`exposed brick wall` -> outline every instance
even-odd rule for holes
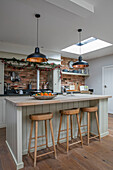
[[[80,85],[84,85],[85,83],[85,77],[81,76],[67,75],[63,74],[65,75],[62,75],[61,84],[64,86],[75,85],[76,90],[78,90]],[[68,63],[69,65],[69,61],[77,62],[76,61],[76,59],[69,58],[65,57],[61,57],[61,60],[62,70],[65,69],[70,70],[68,71],[72,70],[71,71],[75,69],[70,69]]]
[[[10,83],[10,86],[12,86],[16,85],[18,87],[16,88],[21,87],[24,89],[28,89],[28,85],[31,80],[32,84],[32,89],[36,89],[37,87],[37,70],[32,68],[25,68],[20,70],[18,69],[9,68],[6,66],[5,65],[4,72],[4,80],[6,83]],[[71,84],[75,84],[75,86],[77,86],[85,83],[85,77],[81,76],[66,75],[62,75],[61,84],[65,86],[69,86]],[[74,61],[75,63],[76,59],[67,58],[65,57],[61,57],[62,61],[61,60],[62,70],[65,69],[72,70],[74,69],[69,69],[69,66],[68,65],[69,61]],[[40,71],[40,88],[42,88],[43,84],[45,84],[48,80],[48,72],[46,71]],[[17,72],[18,72],[19,76],[21,80],[20,82],[12,82],[11,79],[11,73],[12,71]]]
[[[37,89],[37,70],[32,68],[25,68],[20,70],[18,69],[9,68],[6,66],[5,65],[4,72],[4,82],[9,83],[10,83],[10,86],[17,86],[17,88],[22,87],[24,89],[28,89],[28,85],[30,81],[32,84],[32,89]],[[40,78],[40,88],[42,88],[42,84],[46,82],[47,82],[47,73],[48,75],[47,71],[41,71]],[[11,72],[14,72],[12,71],[17,72],[18,72],[18,74],[20,78],[20,82],[16,81],[17,82],[12,82],[11,79]]]
[[[48,80],[48,71],[40,71],[40,88],[42,89],[43,88],[43,84],[45,84]]]
[[[68,65],[69,61],[71,61],[76,62],[77,60],[78,59],[74,59],[65,57],[61,57],[61,60],[62,70],[65,69],[72,70],[74,69],[70,69]]]
[[[16,86],[18,87],[16,88],[21,87],[24,89],[28,89],[28,85],[31,80],[32,83],[32,88],[35,89],[36,89],[37,85],[37,71],[36,69],[26,68],[20,70],[18,69],[9,68],[6,66],[5,65],[4,72],[4,82],[9,83],[10,83],[10,86]],[[20,77],[20,81],[18,82],[19,81],[13,82],[11,80],[11,72],[13,72],[13,71],[18,73],[19,77]]]

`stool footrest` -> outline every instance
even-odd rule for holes
[[[99,137],[99,135],[95,136],[88,138],[91,139]]]
[[[87,131],[83,132],[80,134],[84,134],[89,132]]]
[[[90,132],[91,135],[96,136],[96,134]]]
[[[68,145],[71,146],[78,143],[81,143],[81,141],[76,141],[78,142],[74,142],[71,144]]]
[[[60,142],[56,143],[61,146],[65,149],[65,145],[64,147],[63,143],[58,143]]]
[[[67,129],[63,129],[65,130],[60,130],[60,132],[67,131]],[[71,130],[71,128],[68,129]]]
[[[81,125],[80,127],[89,126],[87,125]]]
[[[30,157],[34,160],[34,159],[33,155],[29,152]]]
[[[37,147],[45,146],[47,144],[41,144],[43,145],[38,145]],[[36,147],[34,147],[29,148],[32,149]]]
[[[44,135],[42,136],[38,136],[37,138],[47,137]],[[35,139],[35,137],[34,137],[30,139]]]
[[[53,153],[55,151],[51,151],[46,153],[36,156],[38,157],[36,158],[40,157]]]
[[[67,139],[67,137],[63,137],[65,138],[60,138],[59,140]],[[71,137],[70,135],[69,137]]]

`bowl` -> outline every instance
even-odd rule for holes
[[[68,72],[68,70],[66,69],[61,70],[64,72]]]
[[[43,96],[39,95],[37,96],[33,95],[34,98],[40,100],[50,100],[56,97],[56,95],[50,96]]]
[[[73,73],[77,73],[77,70],[73,70]]]

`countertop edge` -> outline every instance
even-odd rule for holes
[[[104,95],[100,96],[102,95],[97,96],[97,94],[94,98],[94,96],[87,98],[89,97],[85,97],[73,99],[66,100],[65,98],[65,100],[61,99],[63,100],[58,99],[54,100],[34,100],[34,102],[29,103],[31,102],[26,103],[25,101],[21,102],[22,101],[16,102],[18,101],[13,101],[8,97],[5,98],[6,101],[8,101],[18,107],[25,106],[41,105],[49,104],[64,103],[74,102],[81,101],[86,101],[90,100],[88,101],[95,100],[104,99],[108,98],[112,98],[112,96],[108,96]],[[39,103],[37,102],[40,101]]]

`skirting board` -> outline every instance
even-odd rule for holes
[[[101,134],[100,133],[101,138],[105,137],[105,136],[109,135],[109,131],[106,132]]]
[[[6,143],[11,154],[16,165],[16,169],[18,170],[23,168],[24,167],[24,163],[22,162],[18,164],[14,155],[7,141],[6,142]]]

